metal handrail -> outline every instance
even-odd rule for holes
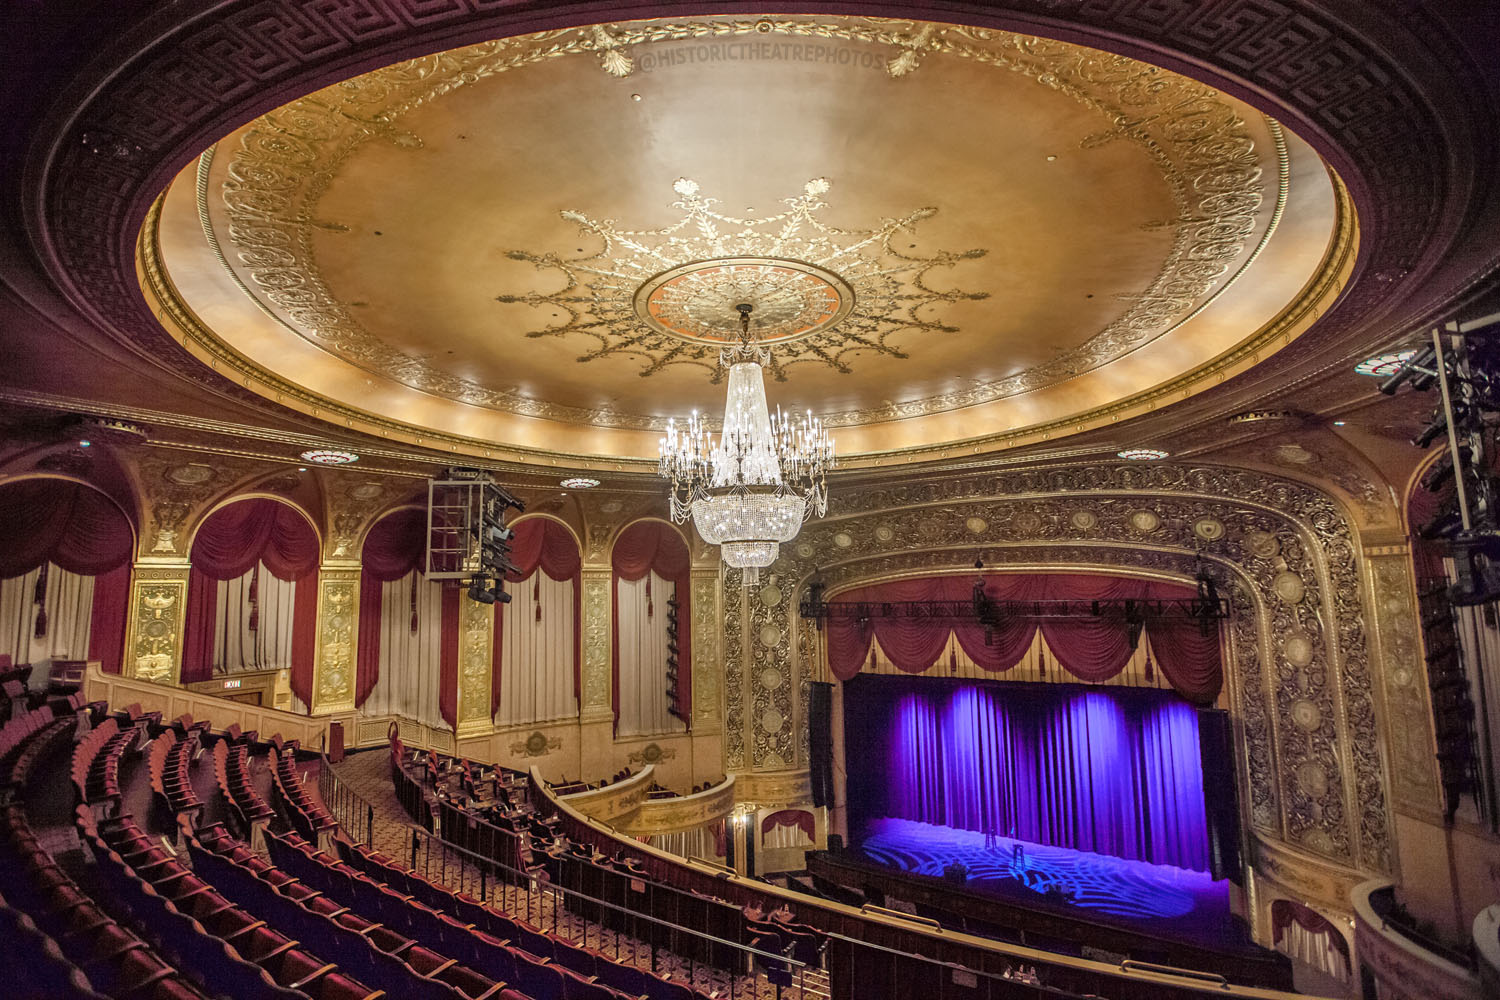
[[[762,965],[786,967],[800,975],[808,965],[792,956],[771,952],[623,907],[580,891],[538,880],[534,874],[452,843],[407,821],[412,837],[410,868],[416,872],[420,856],[424,875],[433,872],[433,844],[437,844],[439,881],[446,885],[449,881],[449,853],[459,858],[453,865],[458,874],[458,892],[470,891],[472,877],[464,862],[478,870],[478,894],[481,902],[488,902],[491,870],[495,872],[494,882],[501,883],[501,873],[512,875],[511,883],[537,893],[550,892],[561,898],[553,908],[553,932],[558,930],[557,916],[559,904],[570,897],[588,905],[612,911],[631,921],[644,921],[670,932],[687,935],[711,945],[732,949],[750,960],[759,960]],[[320,769],[320,792],[323,792],[323,775],[327,774],[331,789],[341,789],[331,797],[325,794],[325,805],[346,831],[357,831],[357,827],[349,825],[338,809],[355,802],[364,807],[367,816],[373,817],[374,807],[326,766]],[[471,821],[507,836],[517,835],[471,815]],[[532,896],[527,892],[526,920],[533,923]],[[688,957],[689,975],[700,964],[717,967]],[[656,964],[654,946],[648,941],[653,971]],[[735,976],[731,975],[731,1000],[735,997]],[[362,842],[374,848],[373,837],[368,836]],[[540,916],[543,908],[538,904],[535,915]],[[616,936],[617,956],[619,940]]]

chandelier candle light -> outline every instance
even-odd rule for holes
[[[759,570],[776,562],[781,544],[795,538],[806,518],[827,514],[826,472],[834,466],[834,445],[820,421],[809,412],[800,418],[769,414],[762,368],[770,359],[768,350],[755,344],[750,331],[751,304],[739,304],[741,343],[720,353],[719,364],[728,369],[728,386],[722,428],[717,442],[694,412],[681,430],[672,419],[660,444],[659,474],[671,482],[670,511],[674,522],[683,523],[691,517],[703,541],[720,546],[722,559],[729,566],[743,570],[745,585],[759,580]]]

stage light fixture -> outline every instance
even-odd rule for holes
[[[91,442],[88,440],[80,440],[78,443],[79,447],[83,448],[87,448],[91,446]]]

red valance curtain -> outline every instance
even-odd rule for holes
[[[317,535],[302,514],[290,505],[268,498],[251,498],[230,503],[214,512],[199,527],[192,546],[182,672],[182,683],[211,679],[214,641],[216,582],[240,577],[262,562],[277,579],[300,582],[295,599],[292,645],[291,684],[293,692],[307,706],[311,702],[316,623],[317,579],[320,552]]]
[[[508,583],[522,583],[539,569],[555,581],[571,580],[573,584],[573,683],[575,700],[581,696],[581,553],[572,533],[563,524],[544,517],[534,517],[514,523],[511,545],[511,560],[518,570],[505,576]],[[492,683],[491,716],[499,710],[502,687],[502,636],[507,605],[497,605],[492,661]]]
[[[382,583],[401,579],[422,567],[426,549],[426,511],[418,509],[404,509],[390,514],[377,521],[368,532],[361,553],[361,571],[355,701],[356,707],[362,706],[379,680]]]
[[[1343,957],[1346,975],[1351,966],[1348,942],[1335,926],[1323,915],[1305,905],[1289,899],[1278,899],[1273,902],[1271,907],[1273,942],[1279,945],[1289,927],[1295,924],[1308,933],[1325,936],[1329,945]]]
[[[761,825],[762,839],[777,826],[794,826],[800,828],[809,841],[815,841],[815,823],[813,815],[805,810],[788,809],[772,813],[764,818]]]
[[[129,521],[117,505],[102,492],[81,483],[55,478],[31,478],[0,485],[0,579],[22,576],[49,562],[68,572],[85,576],[99,576],[130,562],[134,535]]]
[[[1097,682],[1117,675],[1132,657],[1126,628],[1120,622],[1083,616],[1040,623],[1007,619],[986,637],[986,628],[975,622],[876,615],[868,621],[836,619],[827,623],[829,664],[834,675],[844,681],[856,675],[868,658],[872,639],[877,639],[894,666],[905,672],[920,673],[932,667],[953,631],[966,654],[985,671],[1004,672],[1020,662],[1040,626],[1045,641],[1064,670],[1084,681]],[[984,576],[984,591],[992,601],[1182,600],[1197,597],[1194,588],[1153,581],[1081,574],[1016,574]],[[1222,684],[1221,652],[1216,624],[1205,633],[1197,621],[1157,621],[1149,629],[1149,640],[1164,675],[1178,692],[1196,703],[1209,704],[1216,698]],[[889,582],[840,593],[832,600],[875,603],[972,600],[975,576],[956,575]]]
[[[671,525],[658,521],[638,521],[624,530],[616,541],[612,553],[613,576],[611,590],[612,612],[612,700],[616,726],[619,719],[619,686],[620,664],[618,618],[618,581],[638,581],[650,571],[674,582],[678,604],[678,702],[682,721],[691,727],[691,660],[690,553],[682,537]]]
[[[94,577],[88,658],[100,661],[104,672],[120,673],[129,593],[134,536],[129,519],[109,497],[90,486],[67,480],[46,477],[20,480],[0,486],[0,578],[23,576],[49,562],[70,573]]]

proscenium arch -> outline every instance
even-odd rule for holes
[[[1342,501],[1301,482],[1251,470],[1161,463],[1148,467],[1123,463],[1108,465],[1061,465],[1023,472],[999,471],[882,486],[849,497],[850,512],[808,525],[777,566],[789,592],[777,613],[796,632],[795,603],[815,571],[839,589],[884,572],[970,571],[977,549],[998,573],[1010,562],[1051,558],[1055,565],[1089,563],[1117,572],[1168,568],[1178,580],[1187,580],[1199,555],[1228,572],[1243,603],[1231,625],[1231,709],[1243,721],[1248,763],[1264,777],[1249,785],[1255,832],[1355,871],[1388,871],[1394,862],[1390,791],[1370,660],[1377,654],[1365,623],[1372,621],[1369,589],[1361,575],[1357,526]],[[746,734],[758,723],[730,698],[728,732]],[[785,664],[801,682],[808,680],[801,629]],[[725,634],[753,647],[753,629],[743,629],[731,599]],[[761,747],[728,746],[731,766],[752,769]],[[1145,507],[1161,517],[1148,531],[1131,527],[1130,514]],[[741,682],[751,701],[762,697],[745,678],[729,677],[728,689]],[[980,533],[965,526],[971,514],[989,519]],[[1095,514],[1081,526],[1069,517],[1082,507]],[[1301,787],[1310,777],[1327,786],[1315,794]],[[730,671],[743,669],[731,654]],[[1036,522],[1021,530],[1023,515]]]

